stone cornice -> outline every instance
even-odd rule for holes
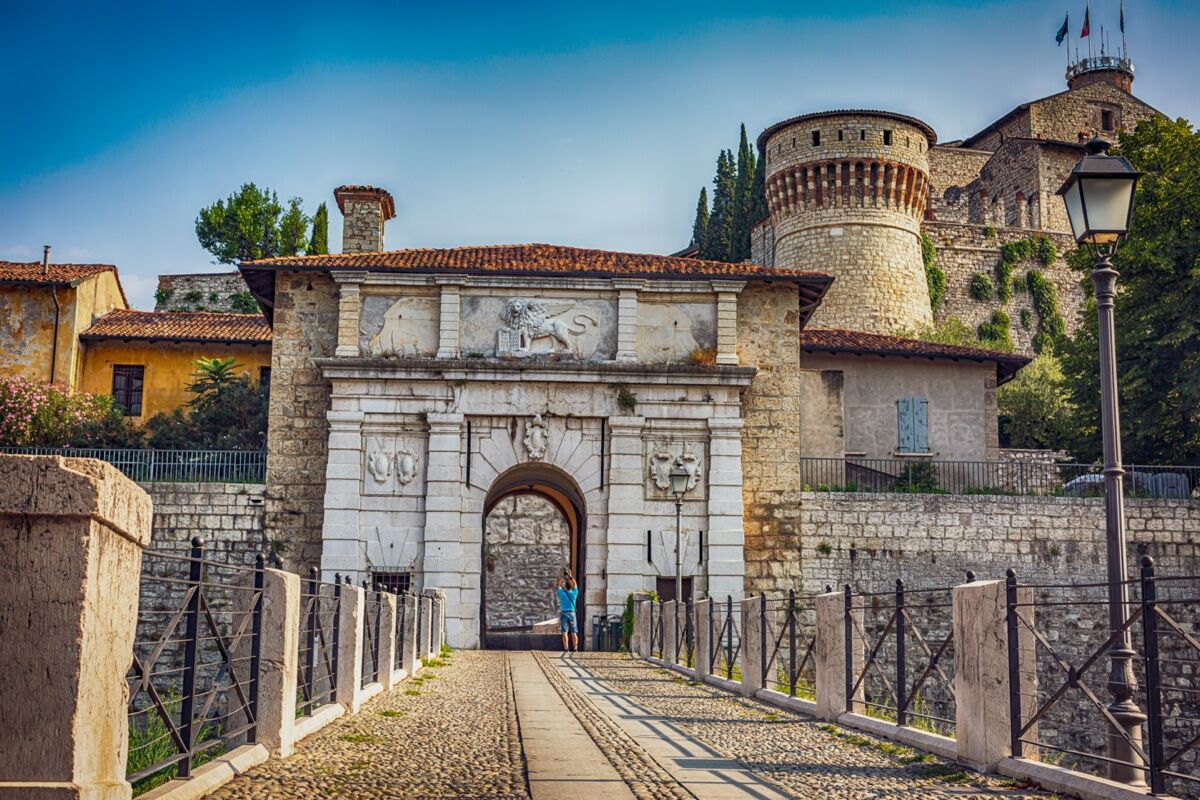
[[[681,363],[654,364],[638,363],[557,361],[517,359],[413,358],[388,358],[339,357],[312,359],[327,379],[348,380],[380,380],[475,381],[575,383],[621,383],[748,387],[757,371],[754,367],[726,366],[706,366]]]
[[[689,294],[712,294],[712,281],[633,278],[598,278],[581,276],[559,277],[550,276],[474,275],[467,274],[439,275],[386,272],[351,272],[334,270],[330,272],[336,281],[350,280],[372,286],[434,286],[442,284],[455,284],[465,288],[508,288],[525,290],[550,289],[617,292],[621,289],[638,289],[642,291]],[[744,285],[746,281],[718,281],[732,285]],[[351,274],[353,278],[342,278]]]

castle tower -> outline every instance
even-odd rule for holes
[[[1069,89],[1073,90],[1097,83],[1109,83],[1127,92],[1131,92],[1134,75],[1134,64],[1125,56],[1120,56],[1103,54],[1099,56],[1080,59],[1068,67],[1066,75]]]
[[[936,141],[936,133],[925,123],[907,116],[878,111],[838,111],[799,116],[771,126],[758,137],[758,148],[766,157],[766,195],[774,237],[774,266],[826,272],[836,279],[809,327],[841,328],[880,333],[914,330],[933,321],[920,246],[920,226],[928,200],[929,149]]]

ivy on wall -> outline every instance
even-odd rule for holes
[[[991,299],[993,295],[993,284],[991,278],[982,273],[974,273],[971,280],[970,287],[971,296],[976,300],[981,302],[985,302]]]
[[[1038,317],[1037,332],[1033,339],[1034,352],[1040,353],[1057,338],[1063,335],[1065,331],[1064,321],[1059,311],[1057,292],[1055,285],[1038,270],[1030,270],[1025,277],[1032,300],[1034,310]]]
[[[1052,265],[1058,258],[1057,248],[1051,240],[1041,235],[1005,243],[1000,248],[1000,257],[994,269],[994,278],[984,273],[973,273],[969,287],[971,297],[979,302],[989,302],[994,296],[999,302],[999,308],[988,321],[979,325],[978,334],[981,342],[1004,349],[1011,348],[1011,317],[1004,309],[1015,294],[1028,290],[1037,319],[1036,332],[1033,338],[1033,349],[1039,354],[1065,331],[1065,326],[1058,307],[1056,286],[1037,269],[1027,271],[1024,280],[1012,274],[1022,261],[1035,260],[1045,267]],[[1020,311],[1020,323],[1025,330],[1034,329],[1033,320],[1028,308]],[[984,234],[991,238],[995,236],[994,230]]]
[[[981,343],[993,348],[1010,352],[1013,348],[1011,337],[1011,319],[1005,311],[996,309],[989,321],[980,324],[977,331]]]
[[[926,234],[921,233],[921,248],[930,302],[931,310],[935,312],[939,309],[945,293],[947,278],[945,272],[936,264],[936,245],[932,238]]]

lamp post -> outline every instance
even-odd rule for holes
[[[683,466],[681,461],[677,460],[669,473],[669,478],[672,492],[675,500],[676,522],[675,553],[675,600],[677,604],[683,602],[682,589],[682,545],[681,524],[682,496],[687,491],[690,474]]]
[[[1123,500],[1123,471],[1121,457],[1114,316],[1114,299],[1118,275],[1110,258],[1129,229],[1137,180],[1140,176],[1125,158],[1107,155],[1110,143],[1095,138],[1085,146],[1085,156],[1076,165],[1057,194],[1062,195],[1076,242],[1094,249],[1096,261],[1091,275],[1095,289],[1098,323],[1106,523],[1108,603],[1110,636],[1108,689],[1112,698],[1107,710],[1116,724],[1109,723],[1108,741],[1109,776],[1112,780],[1136,786],[1145,786],[1141,756],[1141,726],[1147,719],[1132,698],[1137,685],[1131,664],[1135,655],[1130,630],[1124,625],[1129,604]]]

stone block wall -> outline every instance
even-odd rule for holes
[[[268,551],[269,543],[264,526],[265,486],[260,484],[152,482],[140,484],[153,501],[153,523],[150,549],[181,554],[190,549],[191,539],[196,536],[203,538],[209,557],[218,562],[253,566],[256,555]]]
[[[287,542],[286,568],[301,569],[320,564],[328,441],[329,386],[312,359],[333,356],[337,344],[338,292],[329,275],[320,273],[278,272],[272,353],[272,379],[269,415],[265,524],[269,537]]]
[[[563,568],[571,563],[570,538],[567,522],[558,509],[547,499],[538,494],[508,496],[498,502],[485,520],[485,554],[487,574],[487,592],[485,602],[485,619],[488,627],[517,627],[556,618],[558,610],[552,590]]]
[[[154,311],[199,311],[253,313],[257,312],[257,305],[249,293],[249,289],[240,272],[159,275]]]

